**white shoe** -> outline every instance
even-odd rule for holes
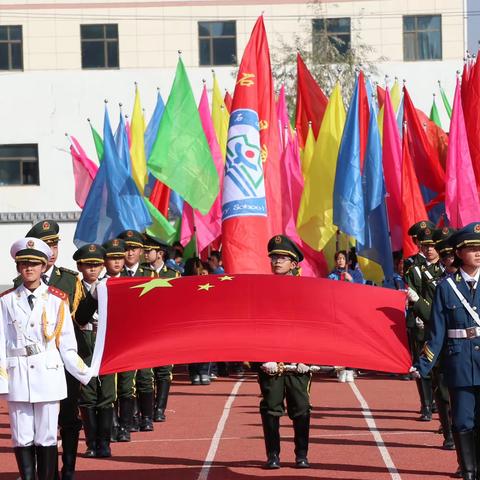
[[[346,370],[346,381],[351,383],[354,382],[354,371],[352,370]]]
[[[347,380],[347,371],[345,370],[340,370],[338,373],[338,381],[342,383],[345,383]]]

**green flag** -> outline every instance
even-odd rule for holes
[[[430,113],[430,120],[432,120],[435,124],[441,128],[442,128],[438,110],[436,104],[435,99],[433,99],[433,101]]]
[[[146,233],[150,235],[166,242],[170,244],[175,240],[176,230],[170,223],[146,197],[143,197],[145,203],[152,219],[152,224],[146,228]]]
[[[99,163],[101,163],[103,159],[104,148],[103,145],[103,141],[101,137],[90,122],[89,122],[93,139],[95,146]]]
[[[205,135],[195,101],[183,62],[179,59],[173,84],[161,121],[158,133],[147,164],[150,171],[156,178],[174,190],[189,203],[192,207],[198,209],[204,216],[208,213],[219,191],[219,179]]]
[[[439,87],[443,103],[446,110],[449,118],[451,118],[452,114],[452,109],[445,92],[443,88],[439,82]]]

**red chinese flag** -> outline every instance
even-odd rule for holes
[[[406,258],[417,253],[418,248],[407,233],[411,225],[428,218],[423,199],[408,146],[408,135],[404,128],[402,147],[402,216],[403,238],[403,256]]]
[[[148,368],[158,365],[219,361],[268,361],[299,362],[321,365],[342,365],[369,370],[406,373],[411,365],[411,358],[408,350],[404,313],[405,293],[394,290],[315,278],[266,275],[210,275],[163,279],[137,278],[110,279],[99,287],[99,324],[92,368],[102,374]]]
[[[281,195],[280,140],[270,62],[270,57],[263,17],[259,17],[256,23],[246,48],[239,68],[230,117],[222,203],[222,225],[223,261],[227,272],[234,273],[266,273],[271,271],[267,255],[267,244],[270,237],[281,232],[282,220]]]
[[[312,127],[315,138],[317,138],[323,117],[328,103],[328,99],[306,66],[299,53],[297,55],[297,93],[296,116],[296,127],[300,148],[304,147],[308,132],[309,122],[312,122]]]
[[[224,102],[228,112],[230,113],[231,112],[232,102],[232,97],[231,95],[227,90],[224,97]]]

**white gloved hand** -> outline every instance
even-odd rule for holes
[[[277,362],[266,362],[261,365],[261,369],[266,373],[272,375],[276,374],[278,371],[278,366]]]
[[[414,303],[418,301],[420,297],[419,296],[413,289],[409,287],[407,293],[407,297],[410,302]]]
[[[424,327],[424,323],[420,318],[416,317],[415,320],[416,326],[421,329],[425,328]]]
[[[414,379],[420,379],[421,377],[421,376],[418,370],[413,366],[409,369],[409,372]]]
[[[298,363],[296,368],[298,373],[303,374],[307,373],[310,371],[310,367],[303,363]]]

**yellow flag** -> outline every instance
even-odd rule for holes
[[[224,161],[226,157],[226,149],[229,121],[229,113],[226,107],[219,85],[215,76],[214,77],[212,100],[212,119],[214,128]]]
[[[308,132],[303,151],[301,153],[301,160],[302,172],[305,180],[307,174],[310,167],[314,152],[315,146],[315,139],[313,131],[311,124],[309,124]]]
[[[316,250],[321,250],[335,234],[337,229],[333,224],[333,196],[337,159],[346,117],[339,84],[337,83],[330,97],[321,126],[315,147],[314,153],[308,173],[306,177],[297,220],[297,231],[302,239]]]
[[[392,88],[390,93],[392,105],[395,112],[396,114],[397,112],[400,104],[401,98],[401,90],[397,79],[395,79],[395,82]]]
[[[136,87],[134,107],[131,124],[131,138],[132,136],[130,152],[131,156],[132,176],[141,195],[143,195],[145,185],[147,182],[147,169],[144,142],[145,123],[140,101],[140,97],[138,89]]]
[[[382,266],[374,261],[367,258],[361,256],[357,256],[359,266],[365,279],[373,281],[377,285],[381,285],[384,278],[384,274]]]

